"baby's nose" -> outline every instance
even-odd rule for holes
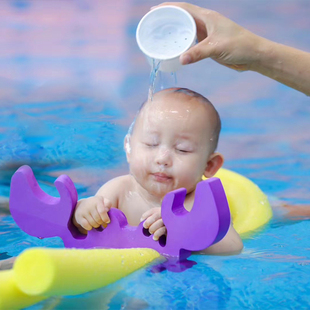
[[[171,151],[167,148],[162,147],[161,149],[160,147],[156,155],[156,162],[158,165],[167,166],[171,166],[172,162],[172,160]]]

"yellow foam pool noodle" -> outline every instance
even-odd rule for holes
[[[0,272],[0,310],[12,310],[24,308],[32,305],[46,298],[42,296],[30,296],[21,291],[16,285],[14,277],[13,270],[6,270]]]
[[[32,248],[22,253],[16,260],[14,266],[14,276],[18,288],[28,295],[42,295],[46,296],[65,295],[75,295],[94,290],[114,282],[147,264],[160,256],[157,251],[150,249],[92,249],[88,250],[82,249],[56,249]]]
[[[221,168],[215,176],[221,179],[227,198],[232,216],[233,226],[239,234],[244,234],[255,230],[267,223],[272,218],[272,210],[266,196],[255,183],[240,174]]]

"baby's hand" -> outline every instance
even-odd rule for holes
[[[153,234],[153,240],[159,240],[160,237],[167,234],[167,230],[165,226],[161,217],[161,209],[162,208],[158,207],[157,208],[153,208],[149,210],[143,214],[140,220],[141,221],[145,220],[144,224],[143,225],[144,228],[148,229],[150,234]]]
[[[78,228],[81,233],[85,234],[93,228],[97,228],[102,225],[106,226],[110,221],[110,219],[107,213],[112,206],[111,202],[107,199],[101,196],[94,196],[78,201],[75,209],[72,221],[74,225]]]

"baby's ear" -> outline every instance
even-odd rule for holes
[[[222,154],[216,152],[216,153],[211,154],[209,158],[204,172],[204,176],[207,178],[213,177],[216,173],[222,166],[224,162],[224,159]]]
[[[130,163],[130,155],[131,151],[130,142],[130,134],[127,134],[124,139],[124,149],[126,154],[127,162]]]

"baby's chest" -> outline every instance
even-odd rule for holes
[[[135,226],[139,225],[141,217],[145,212],[149,210],[151,206],[145,202],[142,198],[137,195],[133,193],[129,194],[131,195],[127,195],[121,199],[120,199],[118,208],[124,213],[126,217],[129,224],[133,226]]]

